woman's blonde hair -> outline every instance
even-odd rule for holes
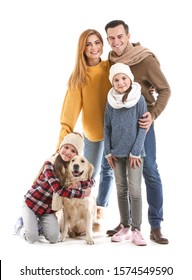
[[[74,69],[69,79],[68,84],[68,88],[72,90],[72,89],[76,89],[81,87],[86,84],[87,80],[87,74],[86,76],[87,68],[87,59],[85,53],[85,51],[87,39],[90,35],[96,35],[100,40],[103,46],[103,39],[100,33],[97,31],[93,29],[87,29],[80,35],[78,43],[76,56],[76,60],[75,64]]]

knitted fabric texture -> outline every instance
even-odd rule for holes
[[[157,58],[154,53],[153,53],[148,49],[140,45],[140,43],[132,43],[128,42],[128,44],[124,52],[121,56],[117,56],[117,55],[114,51],[110,51],[109,54],[109,60],[113,63],[125,63],[129,65],[130,66],[137,64],[144,60],[147,57],[151,55],[152,56],[156,59],[159,64],[159,62]]]
[[[70,133],[66,135],[61,143],[59,147],[59,149],[61,149],[63,145],[68,144],[73,145],[77,151],[78,155],[80,155],[83,149],[84,145],[84,141],[82,136],[79,135],[81,134],[72,133]]]
[[[116,75],[122,73],[120,74],[124,74],[129,77],[132,82],[134,82],[134,77],[131,71],[129,66],[123,63],[117,63],[113,65],[112,65],[110,69],[109,79],[112,85],[113,83],[113,79],[115,76]]]

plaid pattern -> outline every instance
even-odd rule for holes
[[[66,186],[61,186],[59,179],[58,179],[55,174],[54,169],[52,162],[46,161],[44,165],[44,169],[43,170],[37,179],[33,184],[30,190],[26,193],[25,197],[25,201],[27,205],[31,210],[35,212],[36,215],[41,215],[56,212],[51,209],[53,192],[55,192],[61,196],[71,198],[83,198],[84,196],[85,189],[93,186],[95,181],[93,179],[79,182],[81,183],[81,188],[77,189],[71,189],[64,187]]]

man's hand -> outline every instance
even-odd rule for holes
[[[139,127],[142,128],[146,129],[148,131],[153,121],[153,119],[150,112],[146,112],[139,120]]]

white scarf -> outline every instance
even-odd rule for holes
[[[122,101],[122,97],[123,95],[119,93],[112,87],[108,93],[108,101],[111,106],[116,109],[120,109],[124,107],[126,108],[130,108],[134,106],[139,100],[141,95],[141,87],[139,83],[135,82],[133,82],[131,87],[132,87],[131,91],[129,93],[126,101],[125,102],[124,104]]]

